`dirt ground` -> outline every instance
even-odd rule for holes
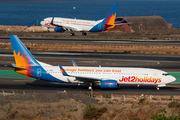
[[[0,31],[9,32],[40,32],[47,31],[47,29],[43,28],[45,27],[39,26],[33,26],[29,27],[25,26],[8,26],[0,25]]]
[[[180,54],[180,46],[170,46],[152,45],[115,45],[108,44],[102,45],[96,45],[87,43],[85,44],[76,43],[78,44],[70,43],[40,43],[36,42],[36,43],[23,42],[25,46],[31,49],[31,50],[35,50],[52,51],[72,51],[89,52],[111,52],[128,53],[138,53],[163,54]],[[11,47],[11,43],[9,42],[0,42],[0,49],[12,49]]]
[[[88,120],[92,119],[107,120],[149,120],[154,115],[158,113],[163,109],[167,111],[166,116],[170,116],[179,115],[180,110],[176,108],[169,108],[168,105],[172,100],[180,100],[180,96],[176,96],[176,98],[172,96],[161,96],[161,100],[159,100],[159,96],[146,96],[146,100],[142,101],[142,97],[145,98],[141,95],[136,97],[133,95],[125,96],[134,99],[122,101],[122,100],[102,101],[98,101],[90,97],[85,94],[79,93],[68,93],[42,93],[22,94],[18,94],[5,96],[1,95],[0,98],[0,120],[8,119],[17,120]],[[88,106],[92,106],[90,107],[94,109],[87,111]],[[104,112],[100,113],[100,108],[104,108]],[[99,93],[94,96],[99,97]],[[123,96],[118,96],[121,97]]]

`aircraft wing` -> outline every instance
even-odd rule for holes
[[[91,77],[77,76],[72,75],[68,75],[61,65],[59,65],[59,66],[61,72],[64,76],[75,77],[78,81],[87,82],[91,83],[92,82],[102,81],[102,79],[95,78]]]
[[[100,81],[102,80],[100,79],[90,77],[86,77],[78,76],[72,76],[74,77],[78,80],[76,81],[88,82],[88,83]]]
[[[58,27],[62,27],[62,25],[56,24],[54,22],[54,17],[53,17],[50,23],[50,24]]]
[[[78,28],[72,27],[72,25],[67,26],[69,25],[61,25],[54,23],[54,17],[53,17],[50,24],[57,27],[62,27],[64,30],[69,31],[81,31],[83,30]]]

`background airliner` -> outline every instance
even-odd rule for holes
[[[104,19],[96,21],[85,20],[77,19],[72,19],[56,17],[51,18],[53,17],[46,18],[42,21],[39,23],[43,26],[47,28],[55,27],[54,30],[56,32],[60,32],[62,33],[66,31],[71,31],[71,35],[73,36],[75,35],[74,31],[77,31],[82,32],[82,35],[86,35],[87,33],[85,32],[97,32],[109,30],[115,26],[116,25],[115,20],[116,16],[117,9],[118,5],[118,3],[115,3],[111,10],[109,12]],[[118,23],[117,25],[120,25],[127,24],[129,23]]]

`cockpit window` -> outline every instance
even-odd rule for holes
[[[167,73],[163,73],[162,75],[166,76],[170,74]]]

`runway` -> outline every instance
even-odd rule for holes
[[[85,52],[73,52],[63,51],[65,52],[57,51],[35,51],[29,50],[34,56],[37,60],[50,64],[55,65],[70,66],[72,65],[71,60],[73,59],[80,66],[92,66],[115,67],[135,67],[154,68],[164,70],[168,72],[180,72],[180,56],[177,54],[150,54],[124,53],[117,53]],[[0,78],[0,90],[3,90],[7,92],[17,91],[18,93],[23,91],[32,93],[33,92],[52,92],[63,91],[65,90],[71,92],[75,92],[90,93],[87,85],[80,85],[80,86],[72,84],[65,84],[53,83],[32,79],[5,78]],[[172,84],[166,87],[160,88],[160,91],[157,91],[155,86],[140,86],[138,89],[137,86],[121,86],[117,89],[100,89],[97,85],[94,92],[105,94],[134,94],[141,94],[164,95],[180,95],[179,88],[180,84]],[[14,70],[10,66],[11,63],[14,63],[14,59],[13,57],[12,50],[4,50],[0,49],[0,70]],[[100,45],[100,42],[107,42],[106,44],[111,40],[93,40],[95,41],[87,40],[78,40],[69,40],[71,42],[96,42]],[[174,44],[178,45],[179,43],[178,41],[174,41],[174,43],[167,43],[170,41],[163,41],[165,42],[160,41],[158,44],[162,43],[163,44]],[[58,39],[50,39],[56,42],[63,42],[68,41],[67,39],[60,40]],[[131,41],[125,40],[126,44],[133,44],[137,41],[129,40]],[[37,39],[27,38],[23,40],[28,40],[36,42],[40,38]],[[137,44],[150,44],[142,41]],[[42,40],[42,42],[48,42],[51,40]],[[149,41],[150,43],[155,44],[155,41]],[[112,40],[109,44],[114,44]],[[2,39],[6,41],[10,39]],[[115,40],[114,40],[114,42],[120,42]]]
[[[74,39],[70,38],[31,38],[19,37],[22,42],[35,42],[39,43],[37,42],[44,43],[53,43],[51,42],[60,43],[72,43],[70,44],[75,43],[75,44],[79,43],[83,43],[84,44],[88,42],[88,44],[97,44],[97,45],[101,44],[102,45],[107,44],[124,45],[140,45],[138,44],[143,45],[161,45],[174,46],[178,46],[180,45],[180,41],[176,40],[146,40],[138,39],[140,40],[130,39],[125,39],[127,40],[119,39],[97,39],[81,38],[72,38]],[[10,42],[9,37],[0,37],[0,41],[3,42]]]
[[[29,93],[44,93],[59,92],[63,92],[65,89],[67,92],[80,93],[90,93],[90,90],[88,90],[88,85],[82,85],[78,86],[77,84],[64,84],[47,82],[39,80],[35,80],[31,79],[32,80],[26,79],[1,79],[0,82],[0,90],[2,90],[5,92],[9,92],[24,93],[22,92]],[[143,94],[150,95],[180,95],[180,84],[171,84],[166,87],[162,87],[159,91],[157,91],[155,86],[142,86],[138,87],[134,85],[129,86],[125,85],[120,86],[118,89],[100,89],[97,85],[95,88],[93,92],[101,94],[106,94],[131,95],[139,95]]]
[[[73,59],[80,66],[98,66],[100,65],[106,67],[137,67],[154,68],[164,70],[168,72],[176,72],[180,71],[180,56],[177,54],[172,55],[168,54],[145,54],[125,53],[113,53],[87,52],[71,52],[51,51],[30,51],[34,56],[37,60],[50,64],[55,65],[61,64],[63,66],[71,66],[72,64],[71,60]],[[10,66],[11,63],[14,63],[14,60],[13,55],[11,50],[0,50],[0,69],[5,69],[9,69],[5,66]]]

